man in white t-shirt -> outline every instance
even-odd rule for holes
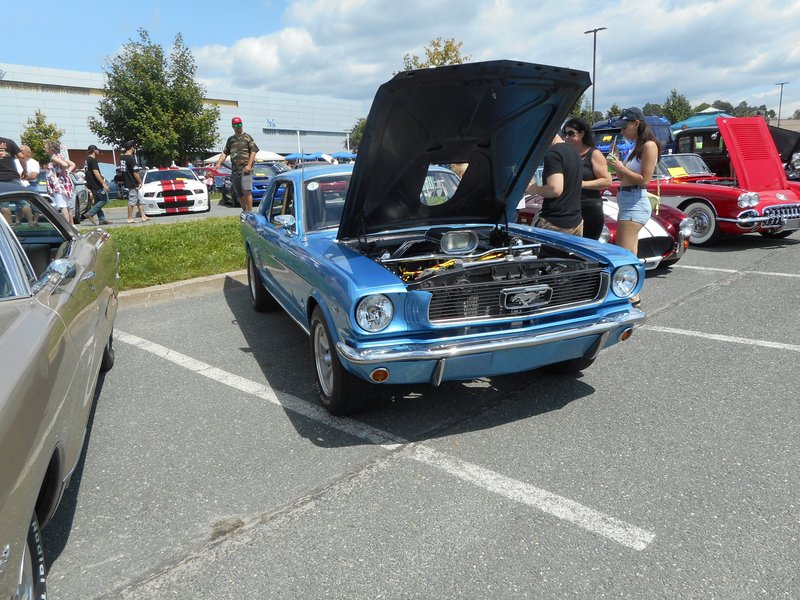
[[[26,176],[22,177],[23,171],[19,158],[15,159],[16,168],[20,176],[20,183],[22,186],[29,187],[32,181],[36,181],[38,177],[40,169],[40,164],[32,156],[32,152],[29,146],[22,144],[20,149],[25,161],[26,167]],[[38,224],[38,213],[34,214],[28,202],[23,200],[18,200],[17,205],[16,220],[19,225],[21,222],[21,216],[24,216],[30,226]]]

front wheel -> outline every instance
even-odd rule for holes
[[[254,309],[258,312],[265,312],[276,307],[277,303],[269,292],[265,288],[251,254],[248,252],[247,272],[248,280],[248,285],[251,296],[251,303]]]
[[[720,235],[719,226],[716,220],[716,216],[711,206],[704,202],[697,201],[689,204],[683,210],[694,222],[690,240],[691,243],[697,245],[704,245],[712,243],[719,239]]]
[[[348,372],[343,366],[340,361],[321,310],[317,307],[313,312],[311,322],[311,352],[317,376],[317,383],[319,398],[322,405],[327,411],[334,415],[346,415],[360,410],[366,403],[366,384]]]
[[[31,519],[26,540],[25,551],[16,592],[12,595],[12,599],[23,600],[46,598],[46,568],[41,531],[35,513]]]
[[[104,349],[101,361],[100,370],[102,372],[107,372],[113,368],[115,361],[115,353],[113,345],[113,330],[108,339]]]

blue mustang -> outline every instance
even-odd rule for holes
[[[624,249],[560,233],[515,224],[515,209],[558,126],[590,82],[585,72],[510,61],[497,61],[404,72],[379,88],[371,109],[355,164],[297,169],[273,176],[257,213],[242,213],[240,226],[247,254],[247,270],[253,306],[258,311],[281,307],[309,334],[321,403],[333,414],[347,414],[363,408],[369,399],[368,384],[414,383],[472,379],[545,367],[572,373],[589,367],[601,350],[629,337],[645,314],[629,304],[644,282],[644,269],[637,258]],[[463,177],[437,165],[467,163]]]

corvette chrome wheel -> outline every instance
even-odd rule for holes
[[[690,239],[691,243],[697,245],[709,244],[715,241],[719,238],[719,228],[714,211],[707,203],[698,201],[692,203],[685,207],[684,211],[694,222],[693,230]]]

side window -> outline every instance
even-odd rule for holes
[[[281,182],[275,187],[271,200],[271,205],[269,218],[271,219],[278,215],[282,214],[283,204],[287,193],[287,189],[291,184],[288,182]]]
[[[688,136],[682,136],[678,141],[677,145],[678,145],[677,151],[680,153],[688,153],[692,152],[691,142],[691,138]]]

